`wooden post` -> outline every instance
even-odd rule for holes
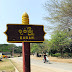
[[[28,42],[22,42],[22,48],[23,60],[23,72],[30,72],[30,43]],[[22,24],[27,25],[29,24],[29,17],[27,13],[25,12],[22,16]]]

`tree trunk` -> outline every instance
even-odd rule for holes
[[[63,57],[63,48],[60,49],[61,55],[62,59]]]

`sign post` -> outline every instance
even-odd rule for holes
[[[33,42],[31,43],[36,42],[34,43],[39,42],[40,42],[40,43],[44,41],[44,36],[45,34],[43,25],[29,25],[29,17],[27,13],[25,12],[22,16],[22,24],[7,24],[7,30],[4,32],[7,36],[7,42],[14,43],[22,43],[22,48],[23,62],[23,72],[30,72],[30,43]]]
[[[22,48],[23,60],[23,72],[30,72],[30,43],[28,42],[22,42]],[[29,23],[29,17],[27,13],[25,12],[22,16],[22,24],[24,24],[28,25]]]

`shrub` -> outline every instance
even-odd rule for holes
[[[61,54],[59,53],[54,53],[56,54],[52,54],[52,56],[57,57],[61,56]]]
[[[70,53],[64,53],[64,57],[72,57],[72,54]]]
[[[63,57],[64,55],[64,57],[68,57],[68,53],[64,53]]]
[[[69,53],[68,56],[71,57],[72,57],[72,53]]]

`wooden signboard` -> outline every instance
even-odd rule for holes
[[[7,29],[5,33],[7,36],[7,42],[13,43],[17,43],[20,42],[18,43],[23,42],[43,42],[44,40],[44,34],[45,34],[44,30],[44,26],[42,25],[30,25],[16,24],[7,24]]]

